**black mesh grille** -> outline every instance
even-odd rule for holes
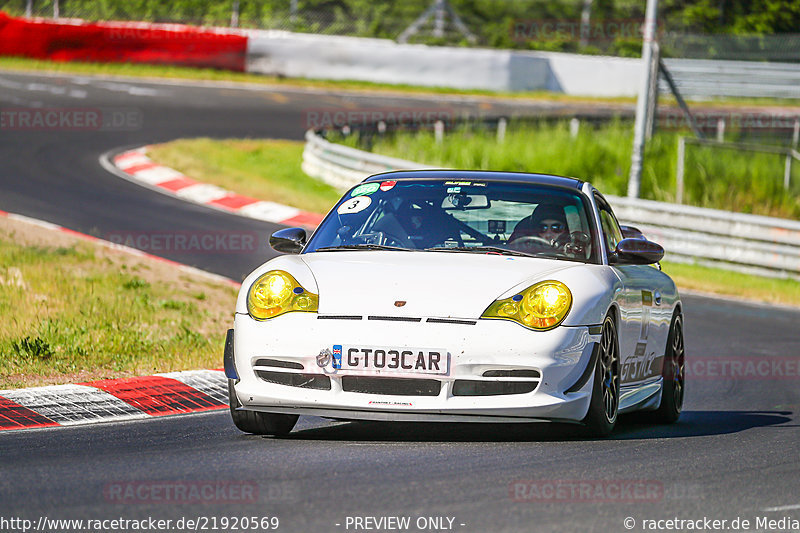
[[[273,359],[262,358],[255,361],[254,366],[264,366],[280,368],[295,369],[301,370],[304,368],[301,363],[286,361],[277,360]]]
[[[535,378],[537,379],[541,377],[540,372],[536,370],[524,370],[521,369],[517,370],[488,370],[483,373],[483,377],[503,377],[526,378]]]
[[[536,388],[539,382],[522,382],[518,381],[514,382],[492,381],[462,380],[455,380],[453,388],[452,396],[485,396],[506,395],[523,394],[531,392]]]
[[[441,389],[441,381],[430,379],[394,378],[383,378],[356,376],[344,376],[342,379],[342,389],[347,392],[351,392],[375,394],[410,396],[438,396]]]
[[[291,373],[256,370],[257,376],[261,379],[268,382],[283,385],[295,387],[324,390],[331,390],[330,378],[328,376],[312,374]]]
[[[411,317],[389,316],[368,316],[368,320],[375,321],[383,321],[406,322],[421,322],[422,318]]]

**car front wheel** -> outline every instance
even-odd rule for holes
[[[670,327],[662,372],[663,383],[661,403],[659,407],[654,413],[653,422],[670,424],[678,421],[683,405],[685,386],[685,357],[682,314],[676,312]]]
[[[582,422],[591,436],[601,437],[607,436],[613,431],[618,415],[620,388],[620,376],[619,351],[616,326],[613,317],[609,314],[603,322],[598,356],[594,376],[592,396],[588,412]]]
[[[266,413],[255,411],[237,410],[240,404],[234,390],[234,380],[228,379],[228,389],[230,410],[233,421],[236,427],[243,432],[261,435],[268,435],[279,436],[288,434],[294,427],[298,419],[298,415],[276,414]]]

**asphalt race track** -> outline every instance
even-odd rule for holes
[[[668,519],[699,520],[748,520],[755,531],[757,519],[800,518],[800,449],[798,368],[800,312],[692,296],[684,298],[687,354],[690,371],[684,414],[677,425],[652,427],[637,417],[623,417],[612,439],[588,440],[577,436],[573,428],[545,424],[510,426],[349,423],[304,417],[289,437],[277,439],[244,435],[234,428],[226,411],[105,425],[0,433],[0,531],[22,530],[2,519],[80,519],[139,519],[174,520],[168,530],[252,530],[251,518],[279,517],[279,530],[296,532],[376,530],[589,532],[644,531],[643,520]],[[309,109],[449,108],[476,113],[558,113],[563,106],[397,97],[155,83],[70,76],[53,77],[0,73],[0,105],[3,111],[34,108],[103,109],[106,116],[129,117],[104,129],[0,129],[0,208],[100,236],[115,232],[213,231],[256,232],[264,239],[278,227],[174,199],[122,180],[99,167],[98,157],[108,150],[194,136],[302,138]],[[166,252],[161,255],[239,280],[272,253],[265,248],[256,254]],[[757,363],[770,356],[767,375],[711,376],[706,361],[738,358]],[[411,517],[408,529],[398,529],[396,522],[355,522],[355,518]],[[194,490],[203,493],[202,503],[183,497]],[[125,531],[124,525],[105,523],[103,531]],[[174,522],[181,518],[201,521],[190,527]],[[46,531],[75,530],[44,523]],[[663,530],[703,528],[675,527],[664,523]]]

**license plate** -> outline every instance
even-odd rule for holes
[[[345,371],[359,371],[359,373],[382,374],[415,374],[448,375],[450,358],[447,350],[443,349],[417,348],[404,348],[373,346],[349,345],[333,345],[333,368]]]

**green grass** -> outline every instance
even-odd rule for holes
[[[668,262],[664,261],[662,265],[663,271],[672,277],[680,290],[687,290],[727,296],[746,300],[800,307],[800,281],[789,279],[779,279],[763,277],[698,265]]]
[[[175,141],[154,147],[148,152],[149,156],[160,163],[176,169],[193,178],[203,182],[212,183],[241,194],[296,207],[307,211],[325,213],[338,201],[340,194],[334,188],[303,173],[300,168],[304,143],[297,141],[273,140],[215,140],[201,138]]]
[[[606,194],[626,195],[632,148],[632,127],[631,123],[613,122],[596,129],[584,124],[574,140],[570,135],[568,123],[529,125],[509,130],[503,143],[497,143],[495,131],[462,128],[446,135],[442,144],[436,144],[432,132],[404,133],[371,140],[372,151],[441,167],[539,172],[576,177],[590,181]],[[783,190],[784,158],[778,155],[748,153],[688,145],[687,149],[684,202],[692,205],[795,219],[800,218],[800,162],[793,166],[792,188],[788,191]],[[664,132],[656,135],[647,145],[641,188],[642,198],[674,203],[676,196],[677,137],[688,133]],[[344,143],[355,146],[360,144],[357,136],[351,136]]]
[[[225,331],[230,326],[236,291],[230,286],[175,274],[173,279],[165,279],[161,268],[173,273],[174,268],[140,259],[129,260],[101,249],[90,243],[79,243],[66,246],[22,245],[14,232],[4,231],[0,236],[0,383],[0,389],[55,383],[66,383],[197,368],[216,368],[220,367]],[[207,300],[199,294],[214,295]]]

